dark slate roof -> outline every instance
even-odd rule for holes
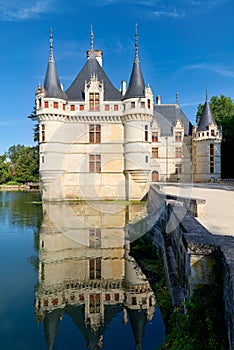
[[[199,121],[197,129],[198,132],[203,131],[204,131],[208,130],[208,126],[212,123],[215,123],[215,120],[212,113],[208,99],[207,99],[203,108],[202,114]]]
[[[128,98],[144,97],[145,95],[145,84],[141,69],[139,61],[135,61],[133,65],[133,67],[132,71],[128,88],[123,98],[123,100],[130,99]]]
[[[184,126],[184,132],[185,136],[191,135],[192,133],[192,125],[191,123],[178,104],[160,104],[154,106],[154,118],[158,123],[160,127],[162,137],[163,136],[170,136],[173,134],[172,125],[178,120],[180,120]]]
[[[80,72],[71,85],[66,91],[67,99],[73,101],[85,101],[85,83],[90,81],[92,75],[96,75],[99,81],[104,83],[104,101],[120,101],[122,96],[120,91],[115,88],[112,84],[101,66],[97,60],[94,55],[90,55],[90,56],[86,63]]]
[[[45,92],[46,92],[45,97],[48,97],[62,99],[66,99],[66,95],[65,94],[62,90],[57,71],[54,56],[52,43],[53,39],[52,37],[52,33],[51,31],[50,42],[50,55],[47,68],[44,84]]]

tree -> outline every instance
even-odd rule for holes
[[[37,120],[36,113],[36,105],[35,105],[32,112],[28,117],[30,119],[35,122],[36,122],[35,125],[33,129],[34,133],[34,142],[39,142],[39,124]]]
[[[14,145],[9,148],[7,155],[10,161],[10,164],[12,180],[22,183],[33,181],[38,181],[39,177],[39,163],[38,146],[33,147],[21,145],[17,144],[19,145]]]
[[[221,126],[223,131],[223,140],[221,148],[221,174],[223,178],[234,178],[234,162],[232,161],[234,152],[234,104],[231,98],[227,97],[222,94],[220,97],[212,96],[210,100],[210,106],[214,117],[217,124]],[[202,114],[202,110],[204,105],[199,104],[197,111],[197,120],[198,122],[198,117]]]
[[[5,154],[1,155],[0,156],[0,183],[3,184],[11,180],[12,178],[10,167],[11,163],[7,161],[7,155]]]

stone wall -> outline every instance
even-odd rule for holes
[[[230,350],[234,350],[234,257],[233,253],[234,249],[234,237],[228,236],[213,235],[203,226],[199,223],[189,211],[190,203],[177,198],[172,198],[168,199],[168,196],[162,193],[156,188],[151,187],[148,197],[149,208],[155,209],[158,204],[162,205],[162,201],[164,201],[164,212],[151,231],[156,245],[160,242],[160,247],[164,255],[165,267],[169,283],[169,287],[172,293],[172,299],[174,307],[179,307],[183,310],[183,302],[191,297],[193,290],[202,285],[217,282],[222,283],[223,289],[223,296],[225,308],[225,319],[228,332],[229,346]],[[163,234],[164,239],[157,237]]]

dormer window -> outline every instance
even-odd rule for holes
[[[213,128],[211,131],[211,136],[215,136],[215,130]]]
[[[133,102],[135,101],[131,102],[131,108],[135,108],[135,102]]]
[[[89,93],[89,109],[93,111],[94,109],[95,111],[99,110],[100,104],[100,94],[98,93]]]
[[[175,135],[175,142],[182,142],[182,132],[176,132]]]

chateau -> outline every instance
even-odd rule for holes
[[[65,92],[59,79],[54,56],[52,30],[50,36],[50,54],[45,78],[44,86],[38,86],[36,93],[36,113],[40,128],[40,177],[42,188],[43,199],[48,200],[118,199],[123,200],[142,199],[147,192],[151,182],[193,182],[213,181],[221,177],[221,150],[222,132],[215,122],[210,107],[207,93],[203,111],[197,126],[193,126],[180,107],[177,93],[175,104],[162,104],[159,96],[154,97],[151,87],[145,83],[140,64],[138,48],[138,34],[136,29],[135,40],[135,56],[129,82],[122,81],[121,91],[115,88],[106,74],[102,66],[102,51],[95,49],[93,32],[91,30],[91,46],[87,53],[87,60],[75,79]]]

